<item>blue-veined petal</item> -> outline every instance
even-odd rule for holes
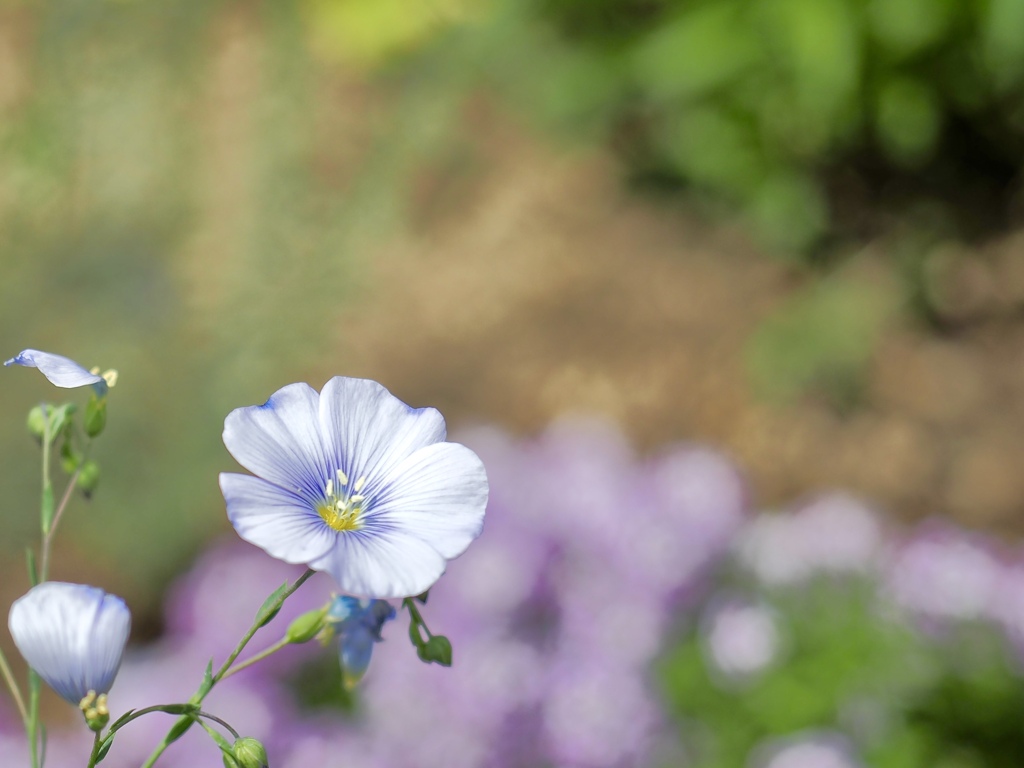
[[[398,531],[375,531],[365,530],[340,534],[335,546],[321,558],[308,563],[311,568],[328,572],[345,592],[356,595],[380,598],[398,598],[422,594],[444,573],[446,561],[432,546],[412,534]]]
[[[353,481],[362,476],[367,478],[371,490],[375,480],[388,474],[393,467],[420,448],[446,439],[445,420],[435,408],[414,409],[404,403],[375,381],[334,376],[324,387],[320,397],[320,422],[325,441],[333,452],[337,464]]]
[[[321,557],[335,546],[338,533],[328,528],[313,508],[299,495],[256,477],[231,473],[221,473],[220,485],[226,504],[229,519],[240,536],[275,557],[289,563],[307,563]]]
[[[483,464],[474,452],[462,445],[453,443],[437,443],[419,450],[393,469],[391,475],[381,483],[382,491],[374,500],[373,515],[396,529],[409,532],[428,543],[446,560],[459,556],[481,532],[483,521],[482,509],[486,506],[488,495],[488,482]]]
[[[325,480],[332,476],[335,467],[331,466],[321,440],[318,416],[319,394],[305,383],[295,383],[278,390],[263,405],[239,408],[231,412],[224,421],[223,441],[229,452],[246,469],[281,487],[305,496],[310,500],[321,497]]]
[[[107,383],[102,376],[91,372],[74,361],[66,357],[34,349],[26,349],[10,360],[5,361],[4,366],[16,365],[36,368],[55,386],[63,388],[74,388],[91,385],[96,389],[101,397],[107,391]]]
[[[466,447],[441,442],[446,434],[443,417],[434,409],[411,409],[374,381],[334,377],[319,395],[306,384],[292,384],[275,393],[264,406],[235,409],[225,421],[224,443],[239,462],[260,477],[252,483],[243,476],[227,474],[220,478],[231,522],[242,537],[280,559],[330,573],[344,592],[369,597],[405,597],[423,593],[445,571],[446,559],[459,555],[481,529],[487,498],[486,474],[478,458]]]
[[[119,667],[130,628],[130,613],[123,600],[92,586],[45,581],[14,602],[9,613],[9,629],[16,645],[24,658],[49,686],[70,703],[77,705],[91,690],[98,694],[109,692]]]

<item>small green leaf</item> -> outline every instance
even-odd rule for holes
[[[168,733],[164,743],[170,744],[180,738],[192,726],[195,721],[194,717],[188,716],[184,716],[178,720]]]
[[[283,602],[282,597],[289,587],[286,581],[268,597],[261,606],[256,615],[255,623],[258,628],[266,625],[277,615]]]
[[[199,700],[202,700],[212,688],[214,684],[213,675],[213,662],[211,658],[204,671],[203,678],[197,695]]]
[[[428,590],[419,595],[416,596],[415,599],[422,604],[426,604],[428,602],[429,592],[429,588]]]
[[[117,719],[114,723],[110,725],[109,731],[111,735],[130,720],[132,715],[137,710],[133,709],[130,709]]]
[[[102,743],[97,754],[96,764],[100,763],[106,756],[110,749],[113,743],[114,737],[114,733],[109,733]]]

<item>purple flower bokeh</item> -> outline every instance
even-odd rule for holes
[[[287,649],[231,678],[211,693],[203,707],[265,743],[274,768],[336,767],[511,768],[544,765],[579,767],[651,765],[672,740],[649,670],[684,617],[705,633],[707,662],[721,671],[723,684],[737,686],[786,660],[786,634],[769,605],[775,590],[798,588],[816,579],[861,579],[876,585],[882,602],[928,627],[967,620],[995,622],[1024,654],[1024,552],[1012,553],[983,537],[931,522],[895,540],[873,508],[845,493],[823,494],[787,512],[746,518],[747,488],[731,464],[707,448],[683,446],[641,461],[616,429],[596,422],[557,423],[536,441],[520,442],[489,428],[460,437],[487,465],[491,494],[484,533],[431,590],[424,614],[431,630],[449,636],[455,649],[452,669],[420,663],[405,635],[405,614],[386,626],[352,713],[300,707],[290,681],[306,664],[336,663],[334,650],[315,642]],[[111,704],[114,717],[128,708],[185,700],[192,694],[210,657],[221,662],[247,627],[263,597],[301,572],[233,539],[208,550],[169,592],[165,635],[158,643],[126,654]],[[814,730],[764,742],[749,755],[751,767],[790,768],[807,765],[853,768],[861,764],[845,736]],[[139,766],[173,721],[155,713],[122,730],[104,766],[120,768]],[[290,620],[329,601],[333,582],[318,574],[289,600],[279,617],[249,647],[254,653],[279,638]],[[195,727],[167,751],[158,764],[165,768],[218,768],[221,759],[208,736]],[[90,739],[83,728],[51,734],[49,766],[80,766]],[[716,591],[718,567],[732,562],[753,578],[750,596],[739,593],[734,579]],[[0,732],[0,755],[22,756],[23,735]]]
[[[647,673],[682,608],[698,597],[744,519],[747,497],[743,482],[729,462],[707,449],[681,446],[651,460],[639,461],[618,431],[598,422],[558,423],[535,442],[522,444],[495,430],[481,430],[461,438],[485,460],[492,489],[485,530],[473,547],[451,565],[422,610],[432,630],[450,637],[455,651],[451,669],[421,663],[404,635],[404,614],[385,628],[352,716],[330,710],[300,711],[286,681],[304,662],[335,653],[315,642],[286,649],[215,688],[203,707],[264,742],[275,768],[406,766],[458,768],[545,765],[628,766],[644,764],[663,737],[662,714]],[[114,717],[127,708],[188,699],[211,655],[219,663],[245,630],[262,598],[303,569],[284,565],[254,548],[232,541],[208,551],[171,591],[167,606],[167,633],[157,644],[127,654],[111,705]],[[117,768],[139,765],[171,724],[170,716],[153,713],[133,722],[120,733],[104,765]],[[324,604],[330,598],[331,580],[316,576],[289,600],[280,616],[250,645],[253,652],[274,641],[293,617]],[[166,768],[218,766],[221,759],[208,736],[195,727],[160,758]],[[87,741],[81,734],[53,734],[54,754]]]

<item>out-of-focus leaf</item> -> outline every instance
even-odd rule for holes
[[[926,159],[934,147],[939,135],[941,115],[938,102],[933,92],[922,82],[905,78],[898,78],[885,82],[877,97],[876,118],[877,131],[883,147],[894,161],[907,165],[914,165]]]
[[[757,61],[761,53],[759,44],[750,25],[742,18],[744,10],[738,2],[727,1],[709,4],[685,12],[660,28],[639,45],[634,55],[635,74],[640,84],[657,100],[695,97],[706,93],[732,80]]]
[[[749,341],[746,353],[748,369],[757,390],[770,397],[793,398],[815,385],[843,397],[847,388],[855,384],[870,356],[889,316],[895,308],[891,287],[864,279],[838,275],[809,285],[767,319]]]
[[[872,0],[868,8],[868,16],[872,35],[892,53],[900,57],[908,56],[941,40],[953,19],[955,9],[952,0]]]

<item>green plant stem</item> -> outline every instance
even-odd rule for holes
[[[4,653],[0,649],[0,672],[13,698],[24,725],[27,727],[29,719],[28,714],[21,692],[13,675]]]
[[[101,735],[99,731],[95,731],[94,736],[94,741],[89,761],[87,768],[95,768],[99,754],[101,743]]]
[[[29,718],[25,728],[29,742],[32,768],[41,768],[39,749],[39,705],[41,682],[37,673],[30,667],[29,672]]]
[[[230,668],[260,627],[258,616],[218,671],[212,678],[212,682],[205,690],[201,686],[189,701],[198,706],[218,682],[226,676]],[[190,725],[196,721],[197,715],[183,715],[169,731],[165,738],[161,741],[140,768],[151,768],[171,743],[185,731]],[[308,569],[270,606],[270,610],[275,610],[280,608],[288,597],[296,591],[315,572]]]
[[[427,626],[415,604],[415,600],[412,598],[403,598],[403,606],[407,608],[414,623],[426,632],[428,640],[433,637],[433,635]]]
[[[47,580],[49,558],[52,540],[63,513],[69,502],[78,480],[81,472],[81,467],[88,456],[90,445],[85,448],[83,461],[72,475],[59,504],[55,510],[53,520],[48,533],[44,535],[41,550],[40,581]]]
[[[246,660],[237,664],[229,669],[221,676],[221,680],[225,679],[242,670],[275,653],[290,644],[288,638],[282,638],[281,640]]]

